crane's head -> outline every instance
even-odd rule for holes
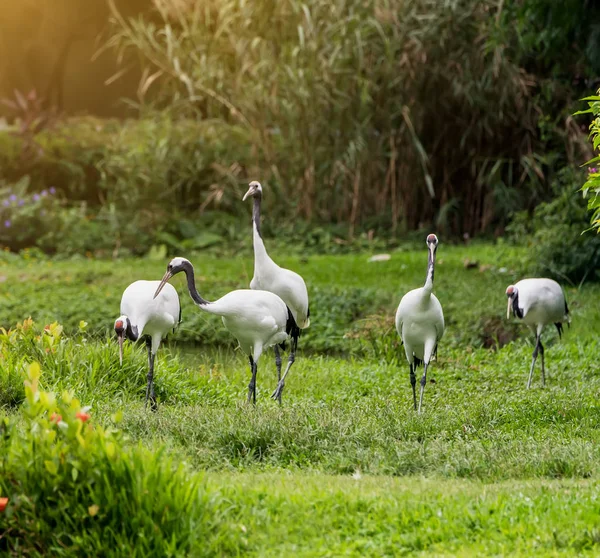
[[[509,285],[506,290],[507,300],[508,298],[507,313],[507,319],[511,318],[510,317],[511,307],[515,308],[514,307],[513,304],[517,297],[518,293],[517,287],[513,285]]]
[[[130,325],[129,319],[126,315],[122,315],[115,321],[114,328],[117,338],[119,345],[119,354],[120,364],[122,367],[123,357],[123,344],[126,333],[126,331]]]
[[[262,188],[261,184],[257,181],[252,181],[249,185],[249,189],[243,197],[243,201],[244,201],[249,197],[261,197],[262,195]]]
[[[155,293],[153,298],[156,298],[164,287],[167,282],[176,274],[183,271],[193,270],[193,267],[190,261],[184,258],[180,257],[174,257],[168,265],[166,272],[163,277]]]
[[[433,258],[437,249],[438,243],[438,239],[436,235],[434,234],[430,234],[427,236],[426,243],[427,245]]]

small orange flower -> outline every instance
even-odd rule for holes
[[[91,417],[91,415],[87,413],[80,411],[74,416],[77,416],[75,417],[83,422],[84,422],[88,421]]]
[[[56,423],[60,422],[62,420],[62,416],[61,415],[57,413],[53,413],[50,418],[50,421]]]
[[[0,499],[0,512],[4,512],[7,506],[9,500],[7,497],[3,497],[1,498]]]

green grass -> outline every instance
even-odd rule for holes
[[[249,374],[244,356],[231,343],[219,320],[197,311],[176,280],[183,305],[184,323],[167,348],[160,349],[155,381],[161,409],[155,414],[144,411],[146,362],[144,346],[127,344],[123,368],[119,367],[115,341],[107,334],[118,311],[120,293],[133,279],[161,277],[167,263],[148,260],[102,261],[33,261],[9,257],[1,273],[0,322],[7,326],[31,315],[41,326],[3,345],[0,361],[0,404],[11,417],[24,395],[23,382],[26,364],[35,360],[42,365],[42,388],[59,393],[66,389],[91,406],[94,420],[109,427],[116,410],[124,412],[119,428],[128,440],[187,464],[192,471],[206,471],[207,499],[214,500],[218,541],[207,555],[235,554],[321,556],[432,553],[437,555],[597,553],[600,542],[597,482],[600,476],[600,397],[598,285],[565,288],[574,321],[561,340],[549,327],[545,335],[547,386],[541,389],[539,367],[531,390],[524,389],[533,346],[527,329],[505,323],[505,287],[520,277],[513,265],[523,253],[504,246],[475,245],[467,248],[440,245],[435,290],[446,313],[447,331],[430,371],[422,417],[413,412],[407,368],[393,325],[394,310],[404,292],[423,283],[427,251],[396,251],[389,262],[367,263],[368,254],[331,257],[311,256],[304,262],[278,254],[279,261],[302,272],[310,288],[312,323],[286,386],[282,408],[268,398],[275,385],[275,368],[270,351],[259,362],[257,407],[244,404]],[[199,256],[194,258],[204,295],[214,297],[247,284],[252,268],[251,260],[224,260]],[[56,319],[66,326],[63,335],[41,332],[42,325]],[[468,257],[484,267],[467,270],[462,261]],[[496,337],[509,344],[490,349]],[[85,331],[78,331],[79,320],[89,322]]]

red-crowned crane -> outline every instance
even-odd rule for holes
[[[276,295],[270,292],[244,289],[232,291],[214,302],[207,301],[197,292],[193,265],[186,259],[176,256],[168,265],[167,270],[157,289],[154,296],[157,297],[170,279],[177,273],[185,272],[189,294],[196,305],[205,312],[221,316],[224,325],[237,339],[241,348],[248,356],[252,375],[248,390],[248,402],[256,403],[256,381],[258,361],[264,349],[285,342],[291,326],[291,316],[284,302]]]
[[[158,409],[154,389],[153,381],[155,357],[162,339],[181,322],[181,312],[179,298],[175,288],[170,286],[162,292],[160,297],[154,299],[154,294],[160,282],[140,280],[129,285],[123,293],[120,306],[121,316],[115,321],[114,328],[119,344],[119,356],[121,366],[123,359],[123,343],[125,337],[133,342],[137,341],[140,337],[145,336],[148,353],[148,365],[147,384],[145,406],[150,398],[152,410]]]
[[[536,337],[536,342],[533,353],[527,388],[530,388],[535,364],[539,351],[541,358],[542,383],[545,387],[545,375],[544,348],[541,342],[541,334],[546,325],[554,322],[560,338],[562,334],[562,323],[566,321],[570,326],[570,315],[564,294],[561,287],[556,281],[545,278],[528,278],[507,287],[506,294],[508,299],[507,312],[507,320],[511,312],[529,326]]]
[[[289,309],[294,321],[290,333],[290,352],[286,369],[281,377],[281,358],[278,346],[274,347],[278,377],[278,385],[271,397],[281,402],[281,398],[285,383],[285,379],[295,359],[295,355],[301,330],[310,326],[310,317],[308,293],[305,282],[301,276],[295,272],[281,267],[274,262],[269,256],[264,245],[260,230],[260,218],[262,195],[262,185],[255,180],[249,183],[249,189],[243,197],[243,202],[249,197],[253,198],[253,212],[252,216],[253,230],[254,264],[254,275],[250,285],[251,289],[268,291],[277,295],[282,299]]]
[[[412,388],[414,408],[417,409],[416,394],[416,382],[415,371],[418,365],[423,363],[424,371],[420,383],[420,394],[418,412],[421,413],[427,371],[432,355],[437,354],[437,344],[443,335],[445,327],[442,307],[436,296],[432,293],[434,276],[435,259],[438,242],[436,235],[432,234],[427,236],[426,242],[428,249],[428,262],[426,280],[423,287],[409,291],[401,300],[396,315],[396,328],[403,342],[407,359],[410,367],[410,380]]]

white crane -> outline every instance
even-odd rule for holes
[[[421,412],[426,376],[431,357],[437,353],[437,344],[443,335],[445,326],[442,307],[436,296],[432,293],[434,274],[435,258],[438,242],[436,235],[430,233],[426,240],[428,251],[428,263],[426,280],[423,287],[409,291],[402,299],[397,310],[395,321],[397,330],[402,339],[410,369],[410,380],[412,388],[414,408],[417,409],[416,394],[415,388],[416,384],[415,370],[421,362],[425,368],[420,383],[420,396],[418,408],[418,412]]]
[[[145,405],[150,398],[152,410],[156,410],[157,406],[153,383],[155,357],[162,339],[181,322],[181,312],[179,298],[175,288],[170,285],[162,292],[160,297],[155,298],[154,293],[161,282],[140,280],[129,285],[123,293],[120,306],[121,315],[115,322],[114,327],[119,344],[119,356],[121,366],[123,359],[123,343],[125,337],[134,342],[145,335],[148,352],[148,368],[146,396]]]
[[[310,326],[310,315],[308,294],[305,282],[301,276],[295,272],[281,267],[274,262],[269,256],[264,245],[260,230],[260,216],[262,196],[262,185],[256,181],[252,181],[249,185],[249,189],[243,197],[243,202],[249,197],[254,198],[252,219],[253,225],[254,269],[254,275],[250,285],[250,289],[269,291],[279,296],[289,309],[294,321],[290,331],[290,352],[287,367],[282,378],[281,373],[281,358],[278,346],[274,347],[278,377],[278,385],[271,397],[281,402],[281,398],[285,383],[285,379],[295,359],[295,355],[301,330]]]
[[[256,386],[257,364],[263,350],[271,346],[285,342],[288,337],[287,331],[290,327],[290,314],[284,302],[275,294],[265,291],[255,291],[246,289],[233,291],[213,302],[206,301],[197,291],[193,266],[186,258],[176,257],[168,264],[166,273],[157,288],[154,297],[158,296],[169,280],[177,273],[185,272],[189,293],[195,304],[203,311],[221,316],[224,325],[237,339],[242,349],[248,356],[252,375],[248,390],[248,402],[256,403]]]
[[[508,299],[507,312],[507,320],[511,313],[528,325],[536,336],[536,342],[532,357],[532,361],[527,386],[528,390],[531,385],[534,368],[538,353],[541,353],[541,361],[542,383],[545,387],[545,375],[544,348],[541,342],[541,335],[544,328],[547,324],[554,323],[558,331],[559,339],[562,335],[562,322],[566,321],[570,326],[570,315],[564,294],[560,286],[556,281],[545,278],[531,278],[522,280],[513,285],[509,285],[505,291]]]

